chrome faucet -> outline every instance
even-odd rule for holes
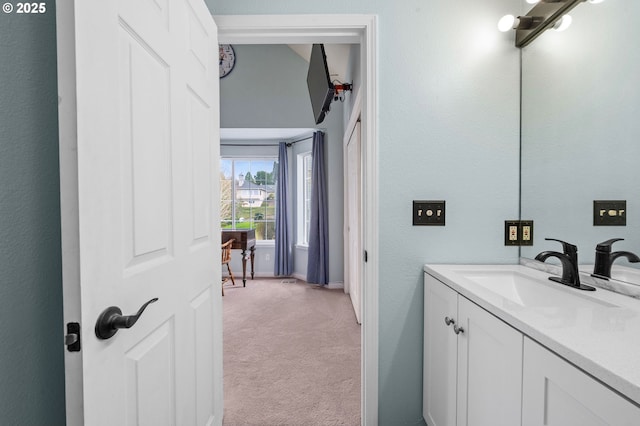
[[[544,251],[538,254],[534,259],[543,262],[550,257],[555,257],[560,260],[562,267],[562,277],[549,277],[550,280],[578,289],[583,290],[594,291],[595,288],[587,285],[581,284],[580,281],[578,269],[578,265],[577,246],[558,239],[544,238],[547,240],[560,242],[563,246],[563,254],[555,251]]]
[[[620,257],[626,257],[630,263],[640,263],[640,259],[636,254],[626,251],[621,251],[611,252],[613,243],[617,241],[622,241],[622,238],[615,238],[599,243],[596,247],[596,252],[593,276],[600,278],[611,278],[611,270],[613,262]]]

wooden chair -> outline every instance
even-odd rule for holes
[[[222,265],[226,265],[228,270],[229,276],[222,279],[222,296],[224,296],[224,283],[230,279],[231,279],[233,285],[235,285],[235,281],[234,276],[230,268],[229,263],[231,259],[231,246],[235,239],[231,239],[221,245],[221,261]]]

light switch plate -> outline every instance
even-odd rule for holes
[[[626,219],[627,215],[626,206],[626,200],[593,200],[593,226],[626,226]]]
[[[445,226],[445,200],[413,200],[413,226]]]

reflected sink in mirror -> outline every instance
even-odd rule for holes
[[[622,266],[618,266],[614,265],[611,272],[611,278],[619,281],[623,281],[627,283],[632,283],[640,286],[640,270],[632,268]]]
[[[456,273],[498,295],[518,305],[531,308],[540,307],[572,307],[576,308],[586,306],[616,307],[616,306],[585,293],[553,282],[545,278],[533,277],[517,271],[505,270],[486,271],[458,270]]]
[[[621,294],[639,299],[640,299],[640,270],[618,265],[613,265],[611,273],[611,279],[595,279],[593,285]],[[592,265],[580,265],[579,269],[583,277],[586,276],[590,276],[594,269]]]
[[[628,267],[623,266],[613,265],[610,279],[620,281],[640,287],[640,270]],[[579,265],[579,271],[590,275],[594,270],[594,265]]]

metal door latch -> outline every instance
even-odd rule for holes
[[[65,336],[65,345],[67,346],[67,350],[71,352],[77,352],[81,350],[80,333],[80,327],[79,323],[75,322],[67,323],[67,333]]]

